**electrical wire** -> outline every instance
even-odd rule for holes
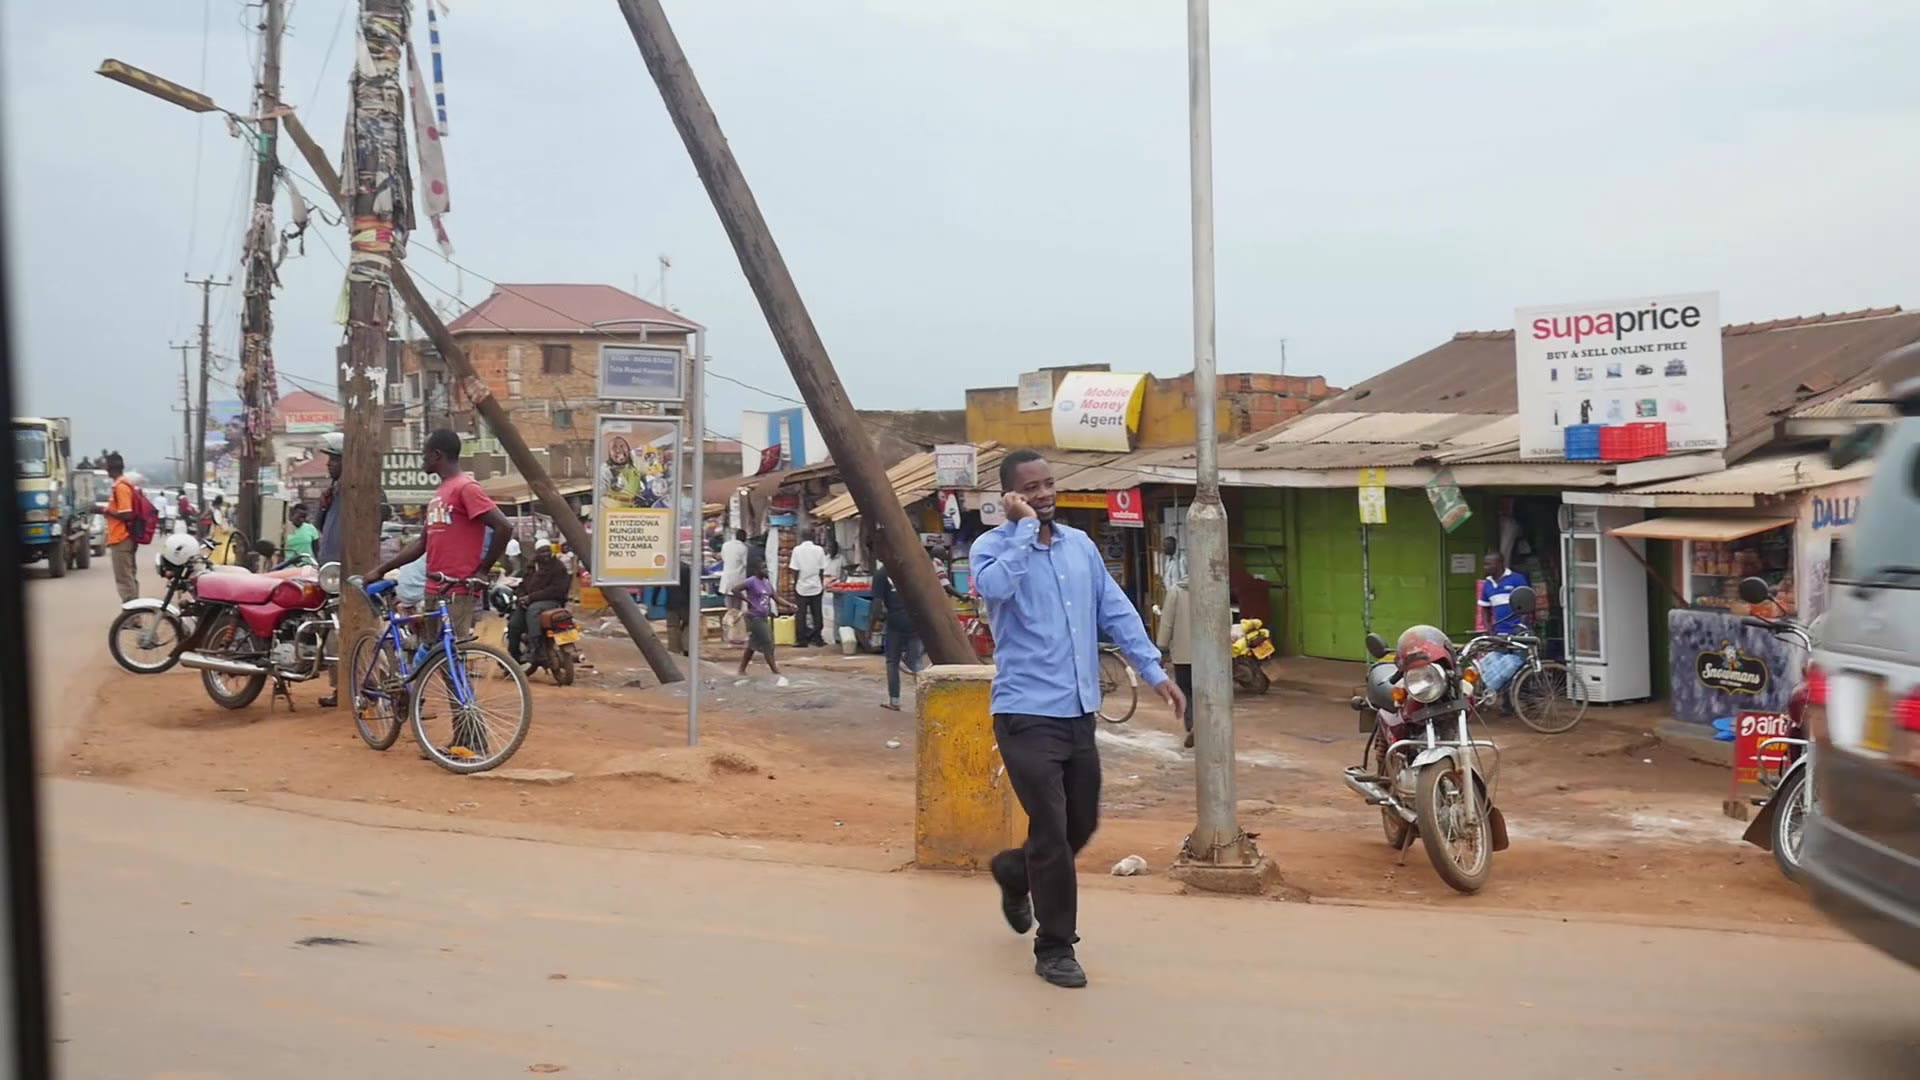
[[[342,0],[340,11],[325,53],[319,67],[319,71],[313,89],[310,93],[306,102],[308,108],[317,99],[323,86],[331,59],[340,39],[348,11],[355,6],[355,0]]]

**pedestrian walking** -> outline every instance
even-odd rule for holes
[[[872,604],[883,613],[883,643],[888,695],[888,702],[884,707],[894,711],[901,711],[901,668],[904,663],[909,671],[917,675],[924,665],[924,647],[903,596],[892,584],[885,567],[881,566],[873,573],[871,585]]]
[[[725,599],[726,611],[722,620],[722,640],[729,645],[740,645],[745,641],[740,629],[742,601],[738,591],[740,585],[746,580],[749,552],[746,530],[736,529],[731,538],[722,545],[720,552],[722,566],[719,587],[721,594]]]
[[[131,527],[135,519],[135,487],[125,474],[123,457],[116,452],[104,455],[105,468],[112,480],[112,487],[104,514],[106,519],[105,540],[119,597],[123,604],[138,597],[137,570],[137,543]]]
[[[738,669],[740,674],[745,674],[756,651],[760,652],[774,675],[780,677],[775,654],[773,620],[776,609],[791,612],[794,606],[780,597],[769,579],[768,567],[763,560],[756,560],[750,565],[747,577],[734,591],[740,597],[745,611],[747,626],[747,644]]]
[[[1010,784],[1031,822],[1024,846],[994,855],[990,867],[1001,894],[1001,911],[1014,932],[1024,934],[1038,920],[1035,973],[1055,987],[1085,987],[1088,978],[1077,960],[1077,885],[1073,860],[1097,828],[1101,772],[1095,740],[1095,715],[1100,704],[1099,640],[1106,637],[1179,718],[1185,711],[1185,695],[1169,678],[1137,612],[1107,569],[1099,549],[1086,534],[1055,520],[1055,481],[1047,460],[1029,449],[1006,454],[999,466],[1006,522],[976,539],[970,552],[974,587],[987,603],[996,643],[996,671],[990,696],[995,736]]]
[[[825,588],[824,577],[828,558],[824,549],[809,535],[805,535],[791,553],[789,567],[795,574],[794,590],[799,599],[796,643],[803,647],[821,647],[825,646],[824,633],[823,600]]]
[[[1162,651],[1163,660],[1170,664],[1174,680],[1186,699],[1184,713],[1186,748],[1193,748],[1192,620],[1190,596],[1184,581],[1175,581],[1166,589],[1155,642]]]

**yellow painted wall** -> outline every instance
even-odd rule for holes
[[[947,666],[931,668],[920,676],[917,691],[915,864],[922,868],[983,870],[994,853],[1023,843],[1028,824],[1001,766],[990,715],[991,666]]]
[[[1221,375],[1216,418],[1221,438],[1236,438],[1260,432],[1292,417],[1338,391],[1318,376]],[[967,438],[974,443],[996,442],[1009,447],[1054,448],[1051,410],[1019,411],[1017,387],[970,389],[966,395]],[[1163,380],[1149,377],[1144,392],[1136,447],[1146,449],[1191,445],[1198,434],[1191,376]],[[1054,371],[1056,388],[1066,371]]]

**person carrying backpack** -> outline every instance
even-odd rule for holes
[[[151,502],[125,474],[123,457],[117,452],[106,455],[105,464],[113,483],[106,510],[106,542],[118,592],[123,604],[139,596],[137,581],[137,547],[152,541],[157,530],[158,515]]]

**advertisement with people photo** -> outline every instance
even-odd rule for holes
[[[594,537],[593,576],[595,584],[622,585],[673,584],[679,579],[676,565],[678,454],[681,438],[681,422],[675,418],[602,416],[597,422],[593,533]]]

